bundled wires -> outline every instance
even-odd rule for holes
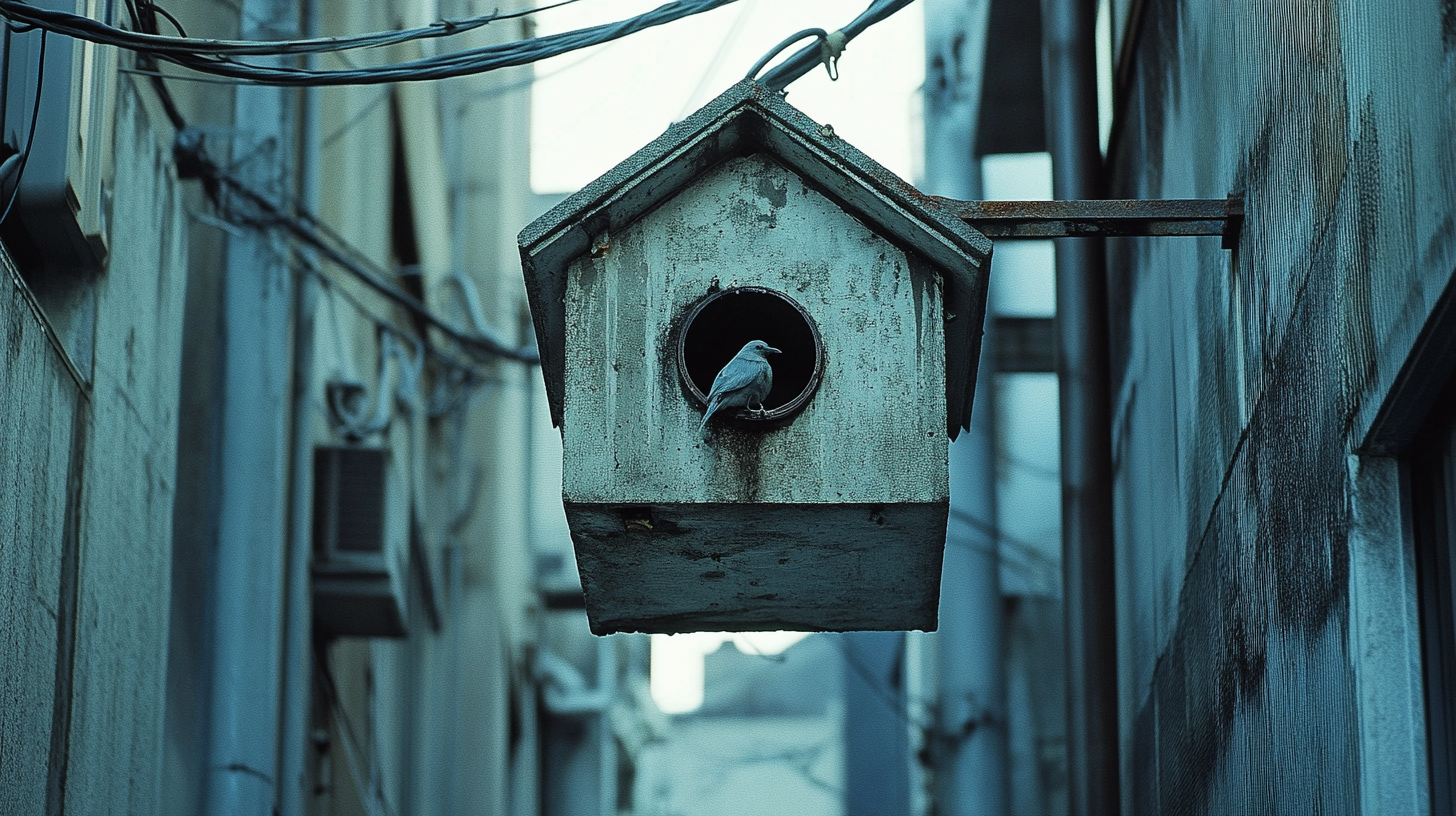
[[[133,31],[115,27],[85,16],[37,7],[20,0],[0,0],[0,14],[18,25],[43,28],[80,39],[161,55],[208,55],[216,57],[301,55],[380,47],[416,40],[435,38],[467,32],[497,21],[522,17],[581,1],[566,0],[542,7],[516,12],[490,14],[456,20],[444,20],[419,28],[346,36],[274,41],[226,40],[188,37],[176,19],[156,4],[145,0],[138,6],[129,1],[134,15],[138,9],[147,14],[160,14],[168,19],[181,36],[167,36],[151,31]]]
[[[503,341],[478,319],[478,306],[467,298],[475,331],[467,331],[447,322],[431,311],[417,298],[393,282],[387,272],[377,269],[358,253],[350,251],[346,242],[311,214],[294,212],[238,179],[208,156],[196,131],[179,132],[174,151],[180,174],[201,179],[210,190],[231,195],[248,206],[249,214],[232,213],[232,221],[242,220],[254,227],[278,227],[395,304],[404,308],[428,326],[438,330],[468,353],[483,359],[502,357],[530,364],[539,363],[539,355],[535,348],[516,348]]]
[[[37,8],[19,0],[0,0],[0,13],[13,27],[38,28],[88,41],[125,48],[152,59],[166,61],[202,73],[247,82],[280,86],[314,86],[359,85],[441,79],[481,73],[525,64],[618,39],[633,33],[717,8],[736,0],[674,0],[644,14],[614,22],[547,36],[449,52],[394,64],[326,70],[286,65],[262,65],[241,61],[241,57],[272,57],[339,52],[449,36],[477,29],[494,21],[531,14],[579,0],[569,0],[527,11],[442,21],[420,28],[338,37],[272,41],[217,40],[131,31],[80,15]]]

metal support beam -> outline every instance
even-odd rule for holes
[[[1142,200],[968,201],[941,199],[942,203],[952,208],[961,219],[992,239],[1041,239],[1071,237],[1143,236],[1222,236],[1224,249],[1231,248],[1237,240],[1243,219],[1243,206],[1241,197],[1231,195],[1226,200]]]

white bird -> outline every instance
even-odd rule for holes
[[[758,406],[758,410],[762,411],[762,403],[772,388],[772,369],[765,355],[782,353],[761,340],[753,340],[746,344],[718,373],[708,395],[708,404],[700,429],[700,433],[705,429],[707,421],[721,408]]]

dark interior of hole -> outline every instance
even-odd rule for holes
[[[783,353],[768,356],[773,372],[773,387],[763,406],[770,410],[788,404],[809,385],[815,368],[816,356],[813,332],[806,320],[791,303],[773,293],[751,292],[726,292],[706,305],[686,329],[682,351],[689,378],[704,395],[708,394],[717,374],[745,344],[755,339],[764,341]]]

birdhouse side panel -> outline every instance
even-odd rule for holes
[[[716,502],[812,503],[941,502],[949,497],[946,471],[944,310],[941,278],[925,263],[912,264],[905,250],[881,236],[770,157],[757,155],[726,162],[615,235],[598,237],[596,250],[571,264],[566,289],[566,358],[564,424],[564,490],[568,502],[632,504]],[[765,287],[793,299],[813,319],[825,349],[820,385],[802,412],[785,425],[770,429],[737,427],[714,420],[700,434],[703,406],[688,396],[677,367],[677,334],[688,311],[707,294],[737,287]]]

